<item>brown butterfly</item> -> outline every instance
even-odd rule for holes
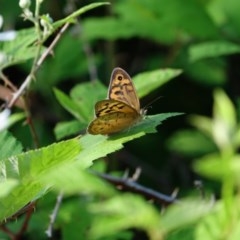
[[[115,68],[112,72],[111,79],[108,91],[108,99],[99,101],[95,105],[95,118],[89,125],[87,130],[89,134],[98,135],[96,134],[108,135],[119,132],[128,128],[134,124],[141,119],[144,114],[144,110],[140,109],[140,104],[139,99],[137,96],[135,88],[131,79],[127,72],[120,68]]]

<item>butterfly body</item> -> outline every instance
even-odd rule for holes
[[[130,77],[123,69],[119,68],[115,68],[112,73],[108,93],[108,99],[99,101],[95,105],[95,119],[89,124],[88,129],[88,133],[95,135],[100,134],[104,135],[108,135],[119,132],[128,128],[137,122],[141,119],[143,114],[140,108],[140,103],[138,98],[136,94],[136,90]]]

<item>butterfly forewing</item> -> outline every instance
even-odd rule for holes
[[[139,99],[137,96],[136,91],[130,76],[129,76],[127,72],[120,68],[115,68],[112,73],[111,78],[110,85],[109,83],[108,98],[111,99],[117,100],[123,102],[124,102],[129,105],[135,109],[139,112],[140,110],[140,104]]]

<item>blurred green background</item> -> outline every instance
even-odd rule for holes
[[[61,107],[53,93],[53,86],[67,93],[77,84],[99,79],[107,86],[109,82],[111,72],[113,68],[118,66],[124,69],[132,76],[145,71],[166,68],[175,68],[184,70],[182,74],[141,100],[141,107],[146,106],[161,95],[160,99],[152,103],[148,109],[148,115],[167,112],[184,112],[185,115],[170,119],[158,128],[158,133],[149,135],[127,144],[123,150],[109,156],[108,170],[123,170],[127,168],[132,172],[138,167],[142,168],[140,183],[166,194],[171,194],[175,188],[179,188],[181,194],[185,195],[185,191],[192,192],[194,180],[203,179],[192,171],[192,164],[195,158],[216,150],[216,146],[212,141],[201,134],[195,132],[188,120],[189,115],[194,114],[202,115],[211,117],[213,105],[213,89],[222,87],[235,104],[238,113],[238,98],[240,91],[239,77],[240,73],[239,67],[240,55],[239,41],[240,33],[240,1],[234,0],[113,0],[109,6],[103,6],[90,11],[80,17],[76,24],[71,26],[63,36],[51,55],[43,65],[36,76],[36,80],[31,86],[29,94],[29,104],[40,141],[40,145],[44,146],[55,141],[54,128],[58,122],[72,120],[72,116]],[[23,29],[32,26],[29,22],[25,22],[20,16],[21,12],[17,1],[0,0],[0,13],[4,19],[2,31]],[[41,12],[49,14],[54,21],[60,19],[81,7],[94,1],[54,0],[44,0]],[[3,71],[18,87],[29,72],[31,61],[7,68]],[[32,140],[28,127],[20,123],[13,126],[12,131],[26,149],[33,148]],[[203,178],[205,186],[218,195],[218,184]],[[52,38],[45,42],[47,47]],[[30,8],[34,9],[34,2]]]

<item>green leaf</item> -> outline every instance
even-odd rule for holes
[[[130,27],[130,29],[122,22],[117,19],[115,19],[111,17],[106,17],[101,19],[99,18],[89,18],[83,21],[84,33],[84,38],[88,40],[100,39],[115,40],[119,38],[128,38],[134,35],[136,33]],[[102,31],[103,28],[106,31]]]
[[[211,42],[206,42],[198,44],[192,45],[189,49],[189,57],[191,62],[193,62],[201,59],[214,57],[218,57],[223,55],[227,55],[231,54],[238,53],[240,52],[240,46],[231,42],[223,41],[213,41]]]
[[[37,150],[29,151],[25,153],[9,157],[3,161],[0,162],[0,182],[4,184],[10,179],[14,179],[20,183],[7,195],[1,198],[0,199],[0,222],[16,213],[20,209],[33,200],[38,198],[44,194],[49,186],[44,184],[39,181],[41,175],[44,174],[60,164],[73,162],[79,153],[80,149],[79,141],[77,139],[73,139],[68,141],[62,142],[45,147]]]
[[[173,205],[166,209],[166,211],[163,215],[161,219],[161,228],[165,230],[163,231],[169,232],[174,230],[179,229],[190,224],[196,223],[203,217],[210,213],[213,209],[213,202],[211,201],[206,201],[190,199],[185,199],[180,202],[180,203]],[[181,219],[180,221],[178,220]]]
[[[229,98],[227,96],[221,89],[217,89],[214,93],[214,107],[213,111],[214,111],[213,115],[214,119],[213,120],[213,136],[217,144],[222,147],[227,146],[232,143],[234,138],[232,137],[235,135],[236,127],[237,127],[236,112],[233,104]]]
[[[58,139],[74,134],[78,133],[85,129],[94,115],[94,106],[96,102],[100,100],[105,98],[105,96],[107,89],[102,83],[98,81],[84,83],[76,85],[71,91],[70,94],[70,98],[59,90],[55,89],[54,92],[57,98],[61,105],[75,117],[80,120],[80,122],[74,121],[69,122],[65,123],[58,123],[55,129],[56,138]]]
[[[217,89],[214,93],[214,99],[213,120],[209,118],[200,116],[193,116],[189,119],[193,125],[202,131],[207,135],[211,137],[219,148],[222,149],[226,147],[231,147],[229,148],[235,147],[235,148],[239,146],[239,132],[237,122],[236,112],[233,104],[227,96],[221,89]]]
[[[191,125],[195,127],[199,130],[201,131],[207,136],[211,138],[212,138],[212,132],[213,124],[212,119],[207,117],[196,115],[192,115],[190,116],[189,117],[189,121]]]
[[[104,96],[105,96],[107,90],[102,83],[98,81],[93,82],[84,83],[76,85],[70,92],[70,97],[61,91],[57,89],[54,89],[54,91],[55,95],[62,106],[75,117],[80,121],[85,124],[85,128],[89,122],[94,114],[94,106],[96,102],[105,98]]]
[[[4,60],[0,62],[0,69],[1,71],[5,68],[10,66],[24,62],[27,60],[32,59],[36,54],[36,47],[31,45],[37,40],[37,35],[34,28],[28,28],[30,29],[19,30],[21,31],[16,31],[16,36],[14,39],[10,41],[0,42],[0,53],[4,56]]]
[[[159,1],[155,0],[156,1],[133,1],[123,0],[116,3],[113,7],[113,11],[116,17],[102,18],[89,18],[82,23],[85,30],[85,37],[88,39],[102,39],[115,40],[121,38],[131,38],[136,36],[139,37],[151,39],[155,41],[167,44],[172,44],[181,37],[184,42],[184,37],[189,35],[202,39],[206,39],[206,37],[215,38],[219,35],[216,27],[204,8],[203,3],[202,6],[199,2],[193,1],[188,1],[184,4],[177,0],[162,1],[161,8],[159,8]],[[194,18],[195,21],[189,21],[190,18]],[[102,28],[106,31],[101,31]]]
[[[227,81],[227,77],[225,69],[226,68],[225,63],[223,60],[219,59],[203,59],[196,62],[194,62],[188,65],[186,70],[185,70],[189,76],[190,76],[192,81],[194,81],[198,83],[204,84],[207,86],[222,86]]]
[[[108,236],[123,229],[131,228],[131,227],[143,229],[148,232],[149,235],[156,236],[150,239],[161,239],[163,232],[158,227],[160,223],[160,218],[158,213],[151,204],[149,204],[140,197],[130,194],[123,194],[120,196],[116,196],[108,200],[103,202],[95,203],[91,204],[90,209],[91,213],[96,215],[96,219],[93,219],[93,223],[90,230],[90,238],[93,239],[105,236]]]
[[[106,98],[107,92],[107,88],[99,81],[92,81],[94,82],[89,82],[76,85],[72,90],[71,89],[70,95],[74,102],[76,102],[79,108],[79,111],[81,115],[86,121],[87,123],[91,120],[94,115],[94,106],[97,101],[101,100]]]
[[[167,235],[167,240],[176,240],[180,239],[181,240],[181,239],[188,240],[193,240],[195,235],[194,236],[195,227],[194,229],[195,225],[196,224],[192,224],[188,225],[186,227],[182,227],[171,232]]]
[[[78,131],[80,134],[80,130],[84,129],[86,126],[86,125],[76,120],[72,120],[74,121],[65,122],[61,122],[57,123],[56,127],[54,129],[54,133],[56,137],[57,140],[61,139],[65,137],[68,137],[77,133]]]
[[[76,18],[82,14],[92,9],[105,5],[109,5],[111,3],[107,2],[100,2],[98,3],[92,3],[81,8],[71,14],[65,18],[55,22],[53,24],[54,29],[56,29],[63,25],[64,24],[68,22],[70,23],[75,21]]]
[[[12,126],[19,121],[24,119],[25,117],[26,119],[26,114],[22,112],[23,113],[17,113],[11,114],[8,120],[9,120],[8,125],[8,127]]]
[[[82,115],[81,115],[79,107],[76,102],[75,102],[67,95],[63,92],[55,88],[54,91],[56,97],[62,106],[68,111],[76,118],[80,121],[82,122],[86,122]]]
[[[214,91],[214,118],[216,118],[220,119],[225,122],[229,129],[234,129],[236,126],[236,111],[234,106],[232,102],[224,92],[223,90],[219,89],[218,89]]]
[[[177,132],[168,140],[167,145],[167,147],[171,150],[169,151],[174,151],[185,156],[190,157],[196,157],[201,156],[204,154],[208,154],[208,153],[217,151],[217,147],[211,139],[211,138],[198,131],[190,130],[183,130],[178,132]]]
[[[133,80],[135,84],[137,93],[140,98],[145,96],[151,92],[152,91],[163,85],[175,77],[181,74],[182,71],[178,69],[164,69],[160,70],[157,70],[141,73],[133,77]]]
[[[147,116],[141,121],[137,124],[122,132],[108,136],[110,137],[99,135],[92,135],[88,134],[83,138],[81,138],[81,142],[85,149],[90,147],[91,151],[84,150],[82,153],[82,159],[95,159],[100,158],[111,152],[117,151],[123,147],[123,143],[127,142],[145,135],[147,133],[152,133],[156,132],[156,127],[163,121],[170,117],[181,115],[181,113],[166,113],[164,114],[160,114],[151,116]]]
[[[61,236],[65,239],[92,239],[117,240],[115,239],[124,240],[133,240],[133,234],[130,230],[126,230],[115,232],[112,234],[107,233],[103,238],[95,237],[97,238],[92,238],[88,235],[89,231],[93,224],[93,217],[89,210],[89,203],[95,200],[91,197],[80,197],[73,199],[69,201],[65,201],[61,204],[61,208],[59,209],[58,216],[56,220],[56,225],[61,226],[62,231]],[[100,198],[103,203],[107,199]],[[84,221],[81,220],[84,219]]]
[[[239,185],[240,183],[240,178],[239,174],[240,168],[240,156],[238,155],[233,156],[228,158],[226,162],[221,155],[217,154],[211,154],[203,157],[197,160],[194,164],[194,170],[198,173],[202,175],[216,180],[220,180],[222,181],[226,180],[226,176],[228,176],[229,181],[231,178],[234,183]]]
[[[86,199],[87,198],[76,197],[78,198],[71,199],[71,201],[64,201],[59,210],[58,215],[56,221],[56,225],[61,226],[61,238],[64,239],[88,239],[90,238],[86,237],[86,233],[88,228],[91,223],[91,216],[88,211],[88,205]]]
[[[0,131],[0,147],[1,145],[0,152],[0,160],[1,160],[8,157],[19,153],[22,151],[22,147],[21,143],[16,140],[9,132],[5,131]]]
[[[220,180],[222,179],[226,170],[221,161],[221,159],[220,155],[215,153],[216,154],[210,154],[196,160],[196,161],[193,166],[195,171],[200,174],[209,178]]]
[[[97,194],[105,197],[110,196],[116,193],[112,186],[111,186],[102,180],[98,177],[86,172],[82,168],[82,164],[79,162],[75,162],[70,164],[68,163],[59,165],[51,169],[40,177],[40,181],[47,185],[51,185],[54,190],[58,192],[62,192],[66,195],[70,195],[82,193],[83,194]]]
[[[226,23],[226,18],[229,19],[230,23],[228,27],[228,28],[231,32],[231,38],[234,37],[236,38],[234,39],[238,39],[240,35],[240,18],[238,12],[238,10],[240,6],[240,2],[235,0],[231,0],[227,1],[220,1],[218,4],[220,5],[220,9],[223,11],[225,15],[224,14],[225,20],[224,18],[224,23]],[[222,26],[224,26],[223,24]]]
[[[77,138],[67,141],[60,142],[34,151],[30,151],[19,155],[12,156],[1,162],[0,169],[0,177],[1,181],[5,181],[10,178],[12,179],[20,180],[20,183],[11,193],[0,200],[0,208],[4,207],[4,211],[0,211],[0,221],[12,215],[29,202],[40,197],[44,194],[51,184],[56,184],[56,188],[59,189],[60,185],[56,181],[65,174],[64,171],[69,171],[66,175],[72,182],[84,179],[88,179],[88,176],[83,175],[75,176],[74,175],[79,173],[78,169],[83,170],[91,166],[93,161],[97,159],[122,148],[124,143],[140,137],[148,133],[156,132],[155,127],[167,118],[179,115],[179,113],[168,113],[152,116],[148,116],[136,125],[125,131],[108,137],[106,136],[95,136],[87,134],[78,140]],[[63,188],[70,193],[76,191],[79,189],[84,189],[82,185],[76,186],[72,186],[69,191],[67,189],[69,186],[68,182]],[[92,191],[96,190],[93,180],[91,180],[89,187]],[[76,170],[75,170],[69,165],[76,162]],[[52,174],[54,179],[50,180]],[[74,172],[73,176],[70,174]],[[18,196],[17,200],[15,196]]]
[[[15,179],[9,179],[11,178],[7,179],[6,181],[0,182],[0,190],[1,188],[0,195],[0,199],[10,194],[13,189],[18,185],[18,181]]]
[[[239,204],[239,198],[236,196],[232,202],[230,210],[231,214],[226,214],[226,207],[223,201],[218,201],[215,205],[212,212],[199,221],[198,224],[195,229],[195,238],[193,239],[199,240],[203,240],[201,239],[208,240],[223,239],[234,240],[238,240],[240,235],[240,231]]]

